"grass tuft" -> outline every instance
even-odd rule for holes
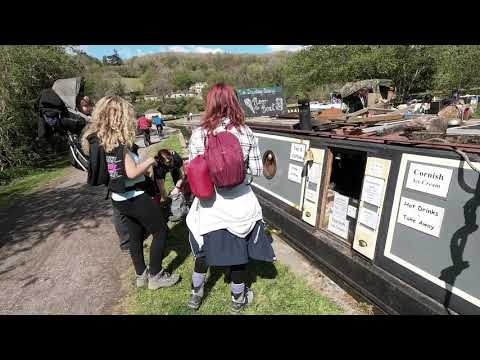
[[[19,177],[6,185],[0,186],[0,207],[4,207],[11,206],[15,201],[24,196],[34,192],[49,182],[65,175],[67,169],[71,166],[68,159],[54,161],[43,169],[33,169],[29,175]]]

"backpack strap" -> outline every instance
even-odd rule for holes
[[[252,172],[249,166],[249,153],[252,147],[252,145],[250,145],[250,148],[248,152],[246,160],[245,159],[246,165],[245,167],[246,171],[246,175],[250,175],[250,179],[247,184],[247,185],[251,185],[251,184],[253,181],[253,175],[251,174]]]
[[[105,200],[108,200],[110,196],[111,191],[110,190],[107,186],[107,194],[105,198]]]

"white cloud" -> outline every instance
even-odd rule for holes
[[[135,54],[131,48],[129,47],[122,47],[119,49],[117,49],[119,56],[123,59],[127,59],[133,57]],[[113,49],[112,52],[113,54]]]
[[[208,54],[206,53],[219,54],[223,54],[225,51],[223,49],[219,48],[214,48],[214,49],[206,47],[200,46],[194,46],[192,52],[197,53]]]
[[[210,54],[221,54],[226,52],[223,49],[219,48],[211,48],[203,46],[191,45],[184,46],[182,45],[175,45],[177,46],[173,46],[167,47],[166,51],[175,52],[191,53]]]
[[[183,46],[169,46],[171,47],[167,47],[167,51],[172,52],[189,52],[188,49],[187,49]]]
[[[307,47],[308,46],[300,45],[269,45],[268,47],[270,48],[272,52],[284,51],[293,52],[299,51]]]
[[[67,46],[66,48],[66,52],[71,55],[75,54],[75,51],[80,51],[87,52],[89,46],[87,45],[80,45],[78,46]]]

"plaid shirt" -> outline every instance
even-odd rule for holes
[[[249,160],[248,166],[253,176],[259,176],[262,174],[263,168],[260,151],[258,145],[258,140],[248,126],[244,125],[240,127],[240,132],[235,128],[231,128],[230,130],[238,139],[243,151],[244,160],[250,159]],[[203,154],[205,150],[204,145],[204,141],[206,134],[206,130],[198,126],[193,132],[189,142],[189,161],[193,160],[198,154]],[[229,123],[229,119],[225,118],[217,129],[222,128],[224,129]]]

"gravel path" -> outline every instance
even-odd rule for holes
[[[66,176],[51,183],[44,188],[8,209],[0,209],[0,289],[0,314],[110,314],[124,295],[120,278],[130,267],[130,259],[119,251],[118,239],[111,221],[111,202],[104,199],[106,192],[105,187],[89,187],[86,183],[86,173],[71,168]]]

